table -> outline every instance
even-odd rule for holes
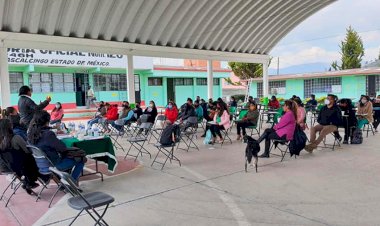
[[[274,116],[275,114],[279,114],[279,112],[275,111],[264,111],[260,113],[260,128],[262,128],[264,117],[264,115],[267,115],[267,123],[270,123],[270,119],[272,115],[273,116],[272,119],[272,127],[275,123]]]
[[[68,147],[76,147],[81,149],[85,151],[86,153],[86,157],[94,159],[97,161],[101,161],[107,164],[108,165],[108,169],[112,174],[115,170],[117,165],[117,161],[112,143],[111,139],[108,137],[103,137],[105,138],[97,139],[92,139],[80,141],[76,138],[66,138],[62,139],[62,142]]]

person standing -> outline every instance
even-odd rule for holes
[[[26,86],[22,86],[19,90],[19,97],[18,106],[20,117],[21,118],[20,122],[24,127],[28,128],[31,121],[36,111],[40,111],[47,107],[51,101],[51,97],[49,96],[47,97],[45,101],[44,101],[38,105],[31,99],[32,91],[30,87]]]
[[[91,108],[91,104],[94,104],[95,96],[94,92],[91,86],[89,86],[87,92],[87,109],[90,109]]]

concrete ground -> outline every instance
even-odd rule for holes
[[[202,145],[202,139],[198,137],[199,151],[192,149],[188,152],[180,150],[174,152],[183,164],[181,168],[176,162],[168,163],[161,172],[159,165],[150,166],[152,159],[145,155],[139,159],[142,165],[129,173],[107,178],[102,182],[98,180],[82,182],[81,186],[85,192],[102,191],[111,194],[116,200],[106,214],[105,219],[111,225],[215,225],[219,226],[244,225],[380,225],[380,193],[378,189],[380,185],[380,150],[377,144],[379,135],[365,137],[363,145],[343,145],[334,151],[327,149],[320,149],[311,154],[304,152],[296,159],[287,156],[284,162],[274,156],[268,159],[259,159],[259,173],[251,169],[247,174],[244,170],[244,154],[245,144],[235,141],[220,148],[220,145],[210,146]],[[77,211],[72,210],[67,204],[67,194],[34,225],[68,225]],[[93,225],[93,220],[85,213],[77,221],[75,225]],[[156,149],[150,144],[147,148],[155,155]],[[236,129],[231,136],[235,140]],[[120,150],[117,155],[124,155]],[[123,140],[123,146],[128,146]]]

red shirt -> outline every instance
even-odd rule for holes
[[[166,108],[165,113],[165,115],[167,119],[168,120],[172,123],[173,123],[177,120],[178,114],[178,109],[174,106],[173,105],[172,109]]]
[[[279,109],[280,107],[279,101],[277,100],[273,101],[270,101],[268,105],[268,107],[270,107],[275,109]]]
[[[118,108],[114,106],[110,106],[105,116],[107,119],[108,120],[117,120],[118,118]]]

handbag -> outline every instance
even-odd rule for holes
[[[83,161],[84,163],[87,162],[86,153],[84,150],[74,147],[70,148],[68,148],[67,151],[66,157],[72,159],[73,159],[77,162],[79,162]]]

